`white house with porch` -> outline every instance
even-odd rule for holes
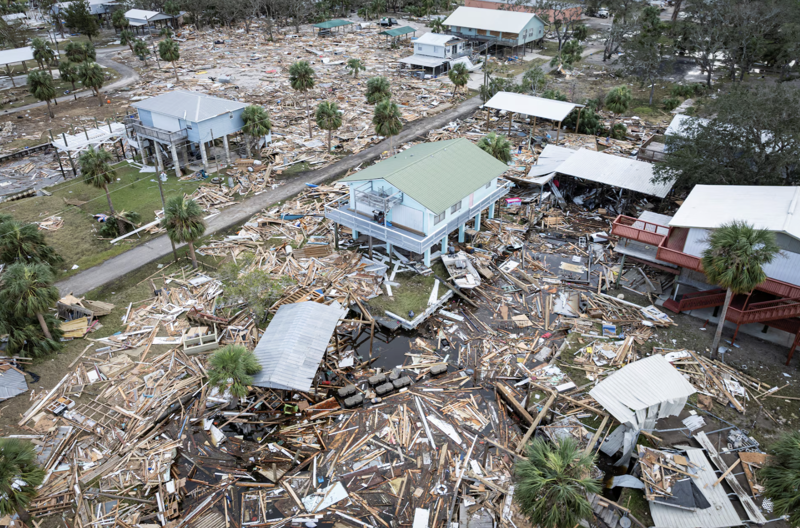
[[[475,231],[480,230],[481,213],[488,210],[488,218],[494,218],[494,203],[509,192],[510,183],[499,178],[509,168],[465,138],[419,144],[343,179],[349,187],[349,195],[326,205],[325,217],[350,228],[355,239],[362,233],[385,242],[389,252],[394,246],[422,256],[426,266],[430,266],[432,247],[441,244],[442,252],[446,251],[448,236],[457,229],[459,242],[464,242],[466,223],[473,220]]]

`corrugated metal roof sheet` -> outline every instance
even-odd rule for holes
[[[637,427],[642,420],[638,420],[635,413],[663,403],[680,403],[681,409],[687,397],[696,392],[694,388],[662,355],[654,355],[629,364],[612,374],[593,388],[589,394],[622,424],[627,424]]]
[[[211,96],[198,92],[178,90],[132,103],[132,107],[196,123],[230,112],[240,110],[248,106],[247,104]]]
[[[669,225],[676,227],[715,229],[724,224],[737,220],[747,221],[756,228],[785,233],[800,240],[800,187],[774,186],[746,186],[696,185],[674,216]]]
[[[339,181],[349,182],[384,179],[437,215],[507,171],[509,167],[485,152],[466,138],[419,144]]]
[[[444,21],[444,25],[451,26],[472,28],[493,31],[513,33],[519,33],[528,25],[533,18],[538,18],[535,14],[529,13],[499,10],[468,7],[460,6]]]
[[[351,21],[342,19],[332,19],[334,20],[329,20],[318,24],[314,24],[314,27],[321,29],[329,29],[354,24]]]
[[[19,394],[26,392],[28,389],[24,374],[20,371],[12,367],[8,367],[5,371],[0,371],[0,401],[11,398]]]
[[[461,40],[461,39],[452,35],[441,34],[429,32],[424,34],[415,40],[414,43],[424,44],[438,46],[443,46],[449,42],[453,41],[457,41]]]
[[[577,107],[583,107],[583,105],[543,98],[522,94],[507,92],[499,92],[483,105],[492,108],[532,116],[559,122],[563,121],[572,110]]]
[[[536,164],[532,165],[527,178],[532,178],[547,175],[554,172],[567,158],[576,153],[575,150],[550,144],[547,144],[538,157]]]
[[[299,303],[285,305],[280,307],[262,336],[253,353],[262,367],[262,371],[253,376],[254,380],[253,385],[277,389],[307,391],[311,388],[314,377],[338,322],[347,312],[337,303],[327,305],[308,301]]]
[[[727,495],[726,489],[723,485],[713,486],[718,478],[710,462],[706,457],[701,449],[686,449],[687,457],[691,463],[699,467],[696,478],[694,482],[712,506],[701,510],[691,511],[650,502],[651,514],[655,528],[724,528],[739,526],[743,524],[733,505]]]
[[[33,49],[29,46],[8,50],[0,50],[0,65],[10,64],[29,60],[33,60]]]
[[[439,66],[449,60],[444,58],[439,58],[414,54],[414,55],[401,59],[397,62],[418,66],[431,67],[435,67]]]
[[[668,194],[675,182],[661,183],[652,183],[653,171],[653,165],[649,163],[588,150],[581,149],[558,167],[558,173],[619,188],[626,189],[662,198]]]
[[[124,15],[126,19],[146,20],[144,21],[150,20],[160,14],[159,12],[155,11],[136,9],[131,9],[126,11]]]

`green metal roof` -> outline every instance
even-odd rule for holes
[[[314,24],[314,27],[321,29],[331,29],[337,27],[349,25],[353,25],[353,22],[347,20],[337,19],[332,19],[334,20],[329,20],[318,24]]]
[[[385,160],[349,176],[340,181],[351,182],[383,179],[434,213],[439,214],[502,174],[508,170],[508,166],[482,150],[466,138],[419,144]]]
[[[404,27],[389,29],[381,32],[378,34],[393,37],[401,36],[406,34],[418,31],[414,28],[409,26],[404,26]]]

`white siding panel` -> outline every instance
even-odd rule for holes
[[[176,118],[167,116],[153,112],[152,114],[153,123],[153,127],[172,132],[181,130],[180,121]]]
[[[403,205],[395,205],[391,211],[391,216],[392,222],[417,231],[423,232],[423,212]]]

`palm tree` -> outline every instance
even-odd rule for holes
[[[402,129],[401,115],[397,104],[388,99],[384,99],[376,105],[374,113],[373,122],[377,134],[385,137],[388,136],[390,140],[390,148],[394,153],[393,142],[393,137],[399,134]]]
[[[788,515],[790,526],[800,526],[800,493],[798,493],[798,482],[800,482],[800,432],[795,431],[783,435],[768,451],[772,456],[768,463],[759,473],[765,488],[765,495],[772,500],[775,514],[780,515]]]
[[[115,174],[110,164],[112,157],[109,152],[101,149],[96,151],[91,145],[88,149],[79,156],[78,161],[82,176],[85,183],[99,189],[104,189],[106,194],[111,216],[115,218],[120,233],[123,234],[126,232],[122,221],[117,216],[115,212],[108,188],[108,184],[112,182]]]
[[[125,10],[121,9],[118,9],[112,13],[112,26],[116,29],[120,29],[124,28],[129,27],[129,23],[125,15]]]
[[[177,72],[176,63],[180,58],[180,52],[178,43],[170,38],[167,38],[159,43],[158,49],[161,59],[172,63],[177,83],[179,79]]]
[[[59,66],[60,80],[71,83],[73,90],[73,92],[77,90],[75,84],[76,82],[80,80],[78,69],[74,64],[68,61],[60,61]]]
[[[65,47],[65,53],[68,59],[72,62],[77,63],[81,63],[86,60],[86,51],[84,47],[79,43],[73,42],[69,42]]]
[[[63,262],[62,257],[50,246],[46,242],[43,234],[36,224],[23,223],[8,219],[0,223],[0,263],[8,265],[19,262],[26,263],[41,263],[54,266]]]
[[[330,153],[331,147],[331,141],[332,131],[338,129],[342,124],[342,118],[337,104],[334,102],[322,101],[317,108],[315,118],[317,125],[322,129],[328,131],[328,150]]]
[[[47,41],[37,37],[31,40],[31,46],[33,50],[33,57],[42,69],[46,66],[52,77],[52,72],[51,63],[55,56],[55,53],[52,49]]]
[[[626,86],[621,86],[614,88],[606,95],[605,102],[605,106],[607,109],[615,114],[611,127],[613,131],[613,126],[616,121],[616,116],[624,113],[627,111],[632,100],[632,95],[630,89]]]
[[[128,46],[132,53],[134,53],[133,44],[136,40],[132,31],[127,29],[120,31],[120,44]]]
[[[309,110],[308,99],[308,91],[312,89],[315,84],[314,71],[306,60],[293,63],[289,70],[290,86],[296,91],[304,93],[307,119],[308,123],[309,137],[312,137],[311,119]]]
[[[599,481],[588,477],[595,460],[591,454],[583,452],[573,438],[566,438],[554,445],[540,438],[536,438],[527,447],[527,460],[520,460],[515,467],[517,482],[514,497],[533,526],[544,528],[572,528],[578,525],[581,520],[590,518],[593,514],[591,506],[586,497],[587,493],[598,493],[602,490]]]
[[[233,396],[240,398],[246,397],[248,392],[247,386],[253,383],[252,375],[262,370],[262,366],[258,362],[252,352],[248,351],[243,345],[228,345],[213,353],[209,359],[208,377],[209,385],[216,388],[223,394],[228,387]]]
[[[368,104],[375,104],[387,99],[391,99],[390,83],[385,77],[379,76],[368,78],[366,96]]]
[[[703,252],[701,262],[703,270],[710,283],[726,289],[726,295],[711,349],[713,358],[718,357],[718,348],[729,305],[733,295],[749,293],[767,278],[762,266],[771,262],[780,251],[773,232],[755,228],[745,222],[735,221],[720,227],[711,233],[707,240],[708,246]]]
[[[35,358],[49,356],[64,347],[60,340],[64,335],[60,329],[58,320],[52,315],[48,313],[44,314],[45,323],[51,331],[52,338],[48,339],[43,335],[42,328],[38,321],[33,318],[18,317],[12,312],[10,307],[0,306],[0,334],[7,336],[5,354]]]
[[[55,118],[50,103],[56,96],[53,79],[51,75],[44,71],[33,71],[28,74],[28,87],[29,91],[37,100],[46,102],[48,111],[50,118]]]
[[[168,200],[165,210],[165,216],[161,224],[167,231],[169,238],[176,243],[187,243],[194,268],[197,268],[197,261],[194,248],[194,242],[204,234],[206,228],[203,218],[203,211],[196,201],[180,196]]]
[[[137,39],[133,45],[133,51],[135,55],[144,61],[146,66],[148,65],[146,57],[149,55],[150,51],[145,42],[141,39]]]
[[[170,39],[174,36],[174,32],[171,30],[173,29],[168,26],[163,26],[165,27],[162,27],[159,33],[160,36],[162,36],[166,37]]]
[[[83,47],[84,53],[84,57],[85,55],[87,61],[96,61],[96,51],[95,47],[92,42],[84,42]]]
[[[59,298],[58,289],[53,286],[54,276],[48,265],[35,263],[30,264],[17,263],[8,267],[3,276],[3,287],[0,291],[0,300],[5,307],[17,317],[31,318],[36,317],[47,339],[51,340],[52,336],[44,319],[44,314],[50,308],[55,305]]]
[[[432,20],[428,25],[433,33],[443,33],[445,30],[445,26],[441,18],[437,18]]]
[[[30,524],[30,516],[27,510],[28,505],[37,494],[36,488],[42,484],[46,472],[36,464],[36,452],[33,444],[29,441],[13,438],[0,438],[0,490],[3,494],[0,503],[0,514],[7,515],[18,514],[20,519],[26,524]]]
[[[80,79],[83,85],[93,90],[99,101],[101,108],[103,105],[103,100],[100,91],[104,83],[104,74],[100,65],[95,62],[84,62],[79,68],[79,73]]]
[[[503,163],[507,163],[512,160],[511,149],[511,144],[505,136],[496,134],[495,132],[491,132],[480,139],[477,145],[481,149]]]
[[[248,157],[251,157],[251,152],[250,141],[247,137],[254,139],[263,137],[270,132],[272,127],[269,115],[263,107],[255,105],[250,105],[243,110],[242,117],[244,124],[243,131],[246,136],[245,143]],[[261,159],[261,150],[259,149],[256,156]]]
[[[469,72],[464,63],[458,63],[453,66],[453,68],[448,72],[448,76],[451,82],[456,86],[454,91],[466,85],[469,80]]]
[[[366,68],[362,60],[358,58],[350,58],[346,64],[346,68],[352,71],[354,78],[358,78],[359,71],[365,71]]]

